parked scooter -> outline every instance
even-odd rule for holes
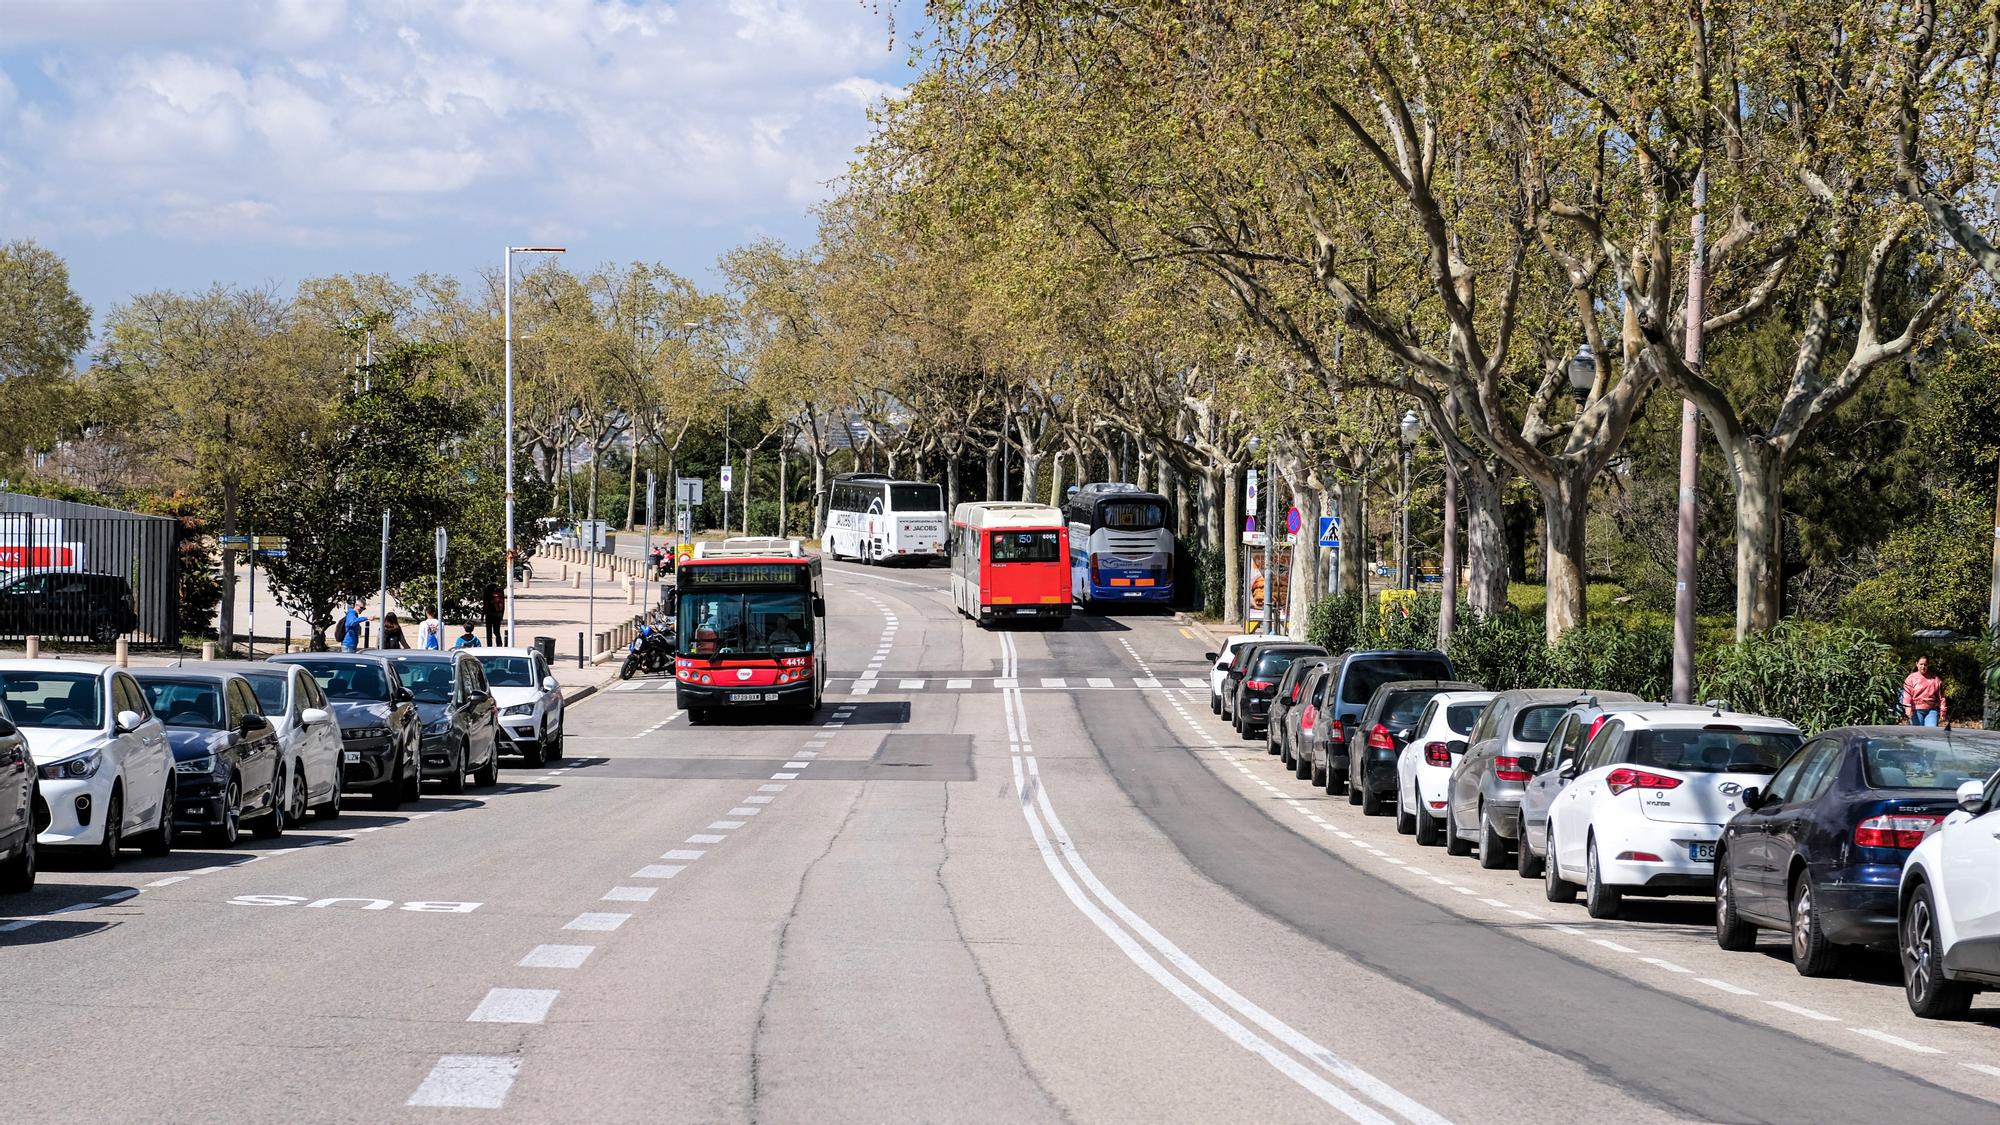
[[[657,627],[649,623],[640,625],[639,635],[628,647],[628,652],[621,666],[619,674],[621,680],[629,680],[636,673],[656,674],[670,670],[674,665],[673,642],[674,631],[670,625]]]

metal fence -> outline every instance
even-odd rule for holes
[[[0,640],[20,640],[28,636],[108,644],[122,636],[137,646],[170,647],[179,645],[179,523],[174,519],[40,497],[0,492]]]

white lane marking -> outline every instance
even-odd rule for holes
[[[1111,679],[1102,677],[1092,677],[1086,679],[1087,685],[1092,688],[1109,688],[1113,686]]]
[[[684,870],[684,866],[676,865],[653,864],[644,867],[632,873],[631,878],[640,879],[667,879],[675,877]]]
[[[1682,974],[1692,974],[1693,970],[1684,967],[1672,962],[1663,959],[1652,957],[1640,957],[1641,961],[1655,966],[1670,972]]]
[[[902,690],[920,690],[924,688],[927,682],[925,679],[905,679],[899,681],[898,687]]]
[[[1143,689],[1159,688],[1160,684],[1156,678],[1150,677],[1136,677],[1134,680],[1134,686]]]
[[[574,969],[580,967],[594,950],[593,946],[581,945],[541,944],[535,947],[517,963],[517,967],[531,968]]]
[[[1698,977],[1697,982],[1733,995],[1744,996],[1755,996],[1758,994],[1753,991],[1719,979]]]
[[[712,830],[727,831],[743,827],[746,822],[734,820],[717,820],[706,827]]]
[[[1194,677],[1180,677],[1179,681],[1182,686],[1189,689],[1204,688],[1208,686],[1205,680]]]
[[[750,817],[755,816],[761,813],[762,809],[755,807],[738,807],[730,809],[727,815],[734,817]]]
[[[804,769],[808,767],[810,763],[806,761],[787,761],[784,765],[784,769],[791,770]]]
[[[1018,679],[1011,677],[1003,677],[994,679],[994,686],[998,689],[1018,688]]]
[[[1060,677],[1043,677],[1040,681],[1042,688],[1067,688],[1066,678]]]
[[[684,841],[692,844],[717,844],[725,841],[726,837],[718,834],[704,833],[692,835]]]
[[[797,778],[799,774],[795,771],[790,772],[779,772],[771,775],[773,779],[790,781]]]
[[[781,792],[787,787],[781,784],[764,784],[759,786],[758,792],[772,793]]]
[[[579,915],[562,928],[568,930],[602,932],[616,930],[633,915],[622,913],[585,912]]]
[[[181,875],[179,876],[173,876],[154,881],[147,884],[147,888],[155,888],[167,886],[187,880],[189,876]]]
[[[649,902],[657,892],[658,888],[651,886],[617,886],[612,888],[602,897],[601,901],[628,902]]]
[[[674,849],[663,853],[659,858],[667,860],[682,861],[689,861],[696,860],[705,855],[705,850],[681,849]]]
[[[1579,928],[1562,924],[1550,923],[1548,928],[1564,933],[1576,936],[1587,936],[1587,931]]]
[[[503,1107],[508,1092],[521,1066],[520,1057],[448,1055],[442,1057],[405,1105],[415,1107],[432,1107],[498,1109]]]
[[[1801,1017],[1823,1022],[1840,1022],[1837,1017],[1781,1001],[1767,1000],[1763,1002],[1776,1008]]]
[[[1481,898],[1480,901],[1484,904],[1492,906],[1501,909],[1509,909],[1505,903],[1491,898]]]
[[[1944,1054],[1942,1050],[1915,1042],[1878,1030],[1866,1028],[1851,1028],[1857,1034],[1919,1054]]]
[[[538,1024],[544,1021],[549,1009],[558,995],[558,990],[493,988],[468,1018],[468,1022],[488,1022]]]
[[[770,803],[775,799],[771,796],[765,795],[756,795],[743,798],[745,805],[766,805]]]
[[[1961,1065],[1992,1077],[2000,1078],[2000,1067],[1979,1063],[1966,1062]]]
[[[947,679],[945,684],[946,690],[965,690],[971,687],[971,679]]]
[[[1540,920],[1539,916],[1527,910],[1515,909],[1510,908],[1509,912],[1519,917],[1527,920],[1536,921]]]

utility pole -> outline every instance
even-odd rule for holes
[[[385,508],[382,513],[382,526],[380,552],[380,578],[381,586],[378,616],[378,629],[381,622],[386,622],[387,610],[387,571],[388,553],[391,522],[391,512]]]
[[[1276,604],[1273,541],[1276,534],[1276,487],[1274,450],[1267,449],[1267,454],[1264,477],[1264,532],[1263,564],[1264,584],[1264,609],[1263,632],[1267,635],[1276,635]]]
[[[1442,650],[1447,648],[1455,626],[1457,591],[1456,476],[1449,441],[1440,440],[1444,461],[1442,568],[1442,578],[1438,632],[1438,647]],[[1455,427],[1455,404],[1448,399],[1445,408],[1446,419]]]
[[[1686,704],[1692,701],[1693,683],[1696,582],[1696,492],[1698,461],[1699,415],[1692,400],[1682,400],[1678,493],[1678,513],[1671,702]],[[1707,196],[1707,176],[1704,168],[1695,179],[1684,350],[1684,359],[1698,371],[1702,362],[1706,278],[1705,265],[1705,211]],[[2000,543],[1996,543],[1996,557],[2000,557]]]
[[[1994,562],[1987,623],[1987,641],[1996,646],[2000,646],[2000,465],[1996,465],[1996,488],[1994,530]],[[2000,723],[2000,664],[1988,672],[1986,680],[1984,723],[1987,729],[1992,730]],[[1991,652],[1988,658],[2000,658],[2000,652]]]

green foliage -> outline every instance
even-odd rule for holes
[[[1308,614],[1306,640],[1333,654],[1355,647],[1360,631],[1360,599],[1358,595],[1336,594],[1321,599],[1314,603]]]
[[[174,518],[177,522],[176,545],[178,556],[178,594],[177,607],[179,636],[188,637],[213,636],[216,613],[222,597],[218,553],[211,535],[212,530],[206,500],[178,491],[166,497],[141,497],[135,507],[140,511]]]
[[[1459,679],[1480,683],[1493,690],[1542,686],[1548,681],[1548,650],[1541,616],[1508,610],[1483,619],[1460,623],[1454,629],[1447,652]]]
[[[1224,555],[1221,551],[1211,549],[1199,540],[1181,544],[1181,552],[1187,558],[1186,573],[1192,576],[1193,589],[1199,598],[1197,610],[1202,616],[1219,617],[1223,614],[1226,572]]]
[[[1739,643],[1721,646],[1702,655],[1699,679],[1700,697],[1723,699],[1732,709],[1784,718],[1808,732],[1839,726],[1894,721],[1901,674],[1893,649],[1868,631],[1844,626],[1814,626],[1787,620],[1767,633],[1752,634]]]
[[[1671,683],[1671,630],[1658,626],[1624,626],[1603,622],[1569,630],[1553,647],[1547,643],[1541,618],[1508,611],[1485,620],[1461,624],[1454,631],[1448,653],[1459,676],[1499,691],[1520,688],[1577,688],[1629,692],[1647,699],[1664,699]]]
[[[1436,648],[1441,600],[1439,593],[1421,591],[1376,614],[1371,615],[1368,632],[1374,638],[1370,643],[1387,649],[1431,649]]]
[[[67,267],[61,257],[29,241],[0,244],[0,384],[27,377],[64,375],[89,338],[91,313],[71,289]]]
[[[1858,583],[1844,601],[1844,608],[1858,623],[1890,635],[1914,628],[1943,628],[1969,634],[1979,631],[1987,611],[1992,566],[1990,494],[1955,488],[1936,493],[1922,517],[1893,531],[1879,549],[1876,574]]]

